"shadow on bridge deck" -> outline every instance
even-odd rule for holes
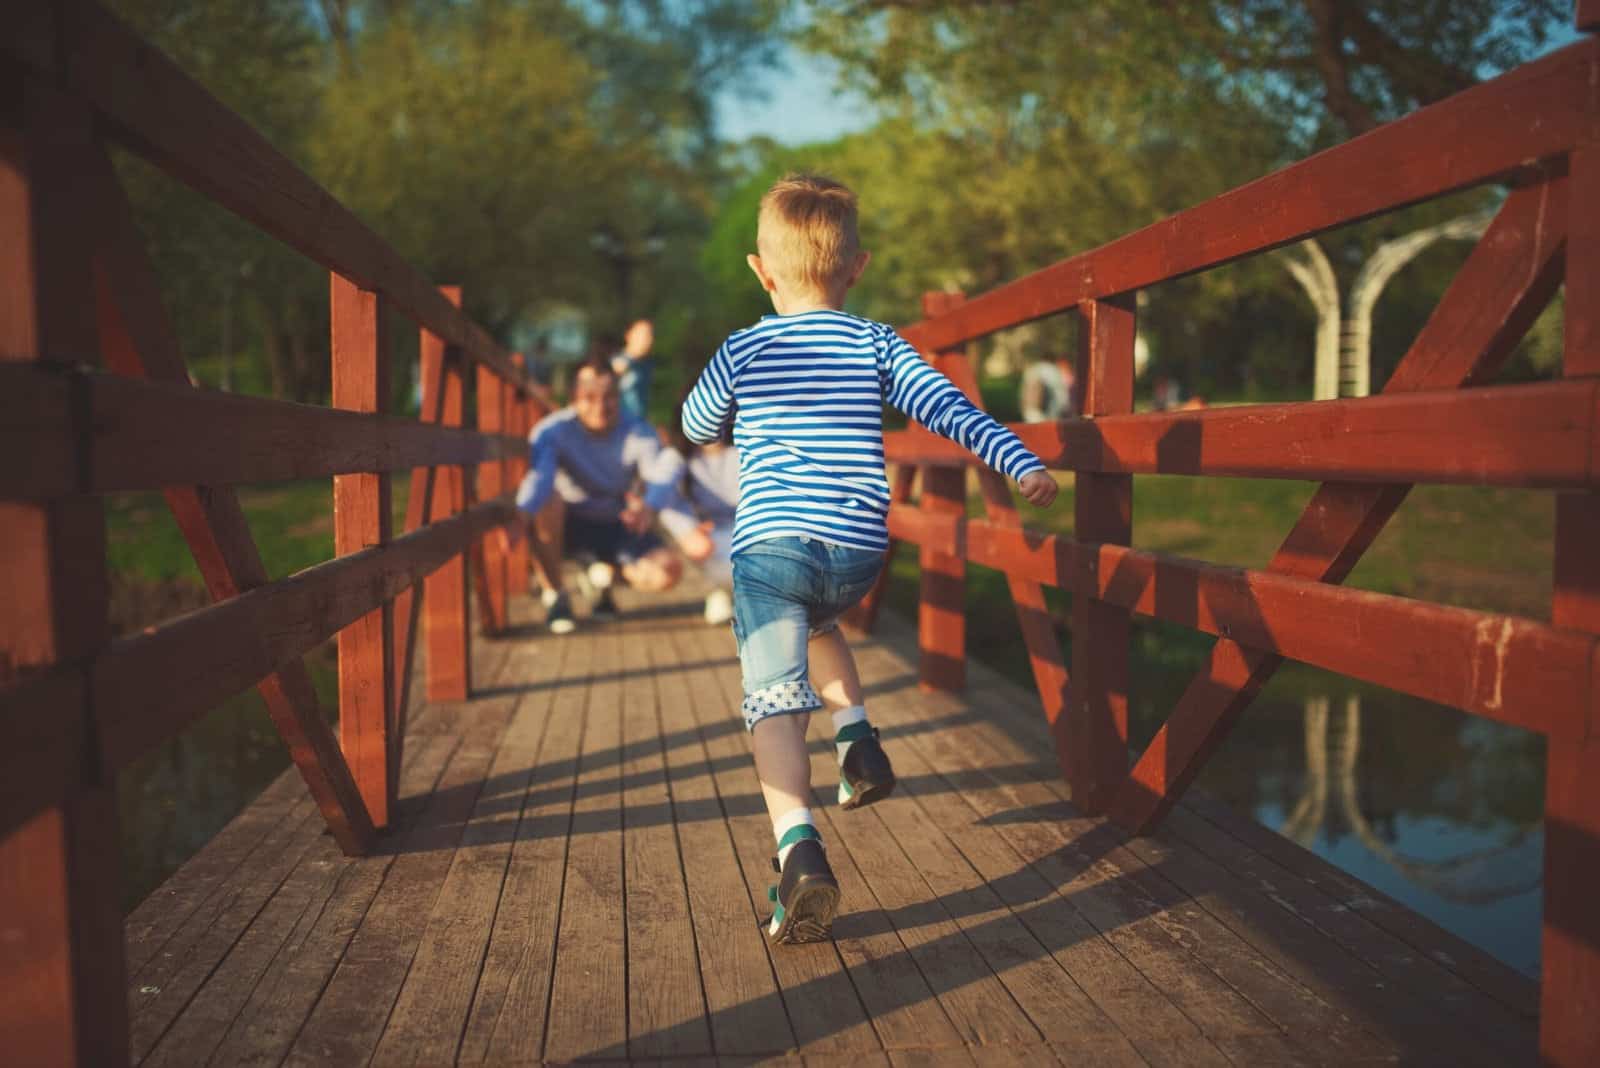
[[[132,914],[127,923],[133,1050],[143,1063],[449,1064],[720,1058],[722,1063],[1339,1064],[1386,1061],[1502,1065],[1536,1060],[1536,986],[1274,835],[1198,801],[1179,809],[1159,836],[1132,841],[1066,803],[1035,697],[974,664],[965,696],[919,694],[910,628],[891,617],[856,649],[874,715],[903,779],[891,801],[848,815],[831,803],[836,776],[823,726],[812,727],[816,808],[845,895],[833,943],[768,951],[757,922],[766,913],[771,837],[737,715],[739,673],[727,629],[705,627],[687,596],[625,599],[623,621],[552,639],[533,624],[527,602],[509,638],[476,642],[477,699],[414,709],[397,820],[377,856],[341,857],[292,769]]]

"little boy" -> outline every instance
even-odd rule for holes
[[[885,560],[889,495],[884,468],[881,407],[885,400],[925,426],[963,445],[1018,483],[1023,497],[1042,507],[1053,501],[1057,486],[1040,461],[1011,433],[972,404],[889,327],[842,312],[845,294],[865,269],[870,255],[858,246],[855,195],[843,185],[821,176],[791,175],[777,182],[761,199],[756,253],[746,259],[778,312],[727,338],[706,368],[683,406],[682,429],[692,442],[714,442],[735,410],[734,439],[740,462],[739,496],[732,543],[734,619],[745,697],[741,708],[777,845],[774,867],[782,878],[768,893],[775,906],[766,934],[775,943],[811,942],[829,938],[839,892],[808,805],[811,772],[805,737],[810,712],[826,706],[833,713],[841,808],[852,809],[887,797],[896,783],[892,768],[867,717],[856,667],[835,621],[872,587]]]

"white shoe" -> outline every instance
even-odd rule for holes
[[[706,623],[710,625],[723,625],[733,618],[733,606],[731,598],[728,592],[722,589],[714,589],[705,599],[704,616]]]

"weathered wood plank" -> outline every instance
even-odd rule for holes
[[[1343,587],[1268,570],[1251,570],[969,521],[965,527],[970,560],[985,566],[997,566],[1143,614],[1221,637],[1256,654],[1273,653],[1555,737],[1582,737],[1597,699],[1588,674],[1596,638],[1512,616],[1453,607]]]
[[[466,547],[482,531],[511,518],[515,507],[506,497],[398,539],[384,547],[365,550],[314,567],[136,635],[114,641],[93,665],[94,695],[101,722],[100,746],[110,767],[120,767],[167,738],[204,711],[318,645]]]
[[[1066,752],[1065,772],[1076,807],[1089,814],[1103,813],[1127,778],[1129,762],[1127,713],[1131,617],[1127,608],[1090,597],[1074,596],[1071,603],[1072,661],[1066,710],[1053,724],[1058,752]],[[1089,417],[1132,412],[1136,315],[1132,296],[1083,302],[1079,310],[1078,382],[1082,383],[1083,413]],[[1131,476],[1083,472],[1076,477],[1074,536],[1086,542],[1123,546],[1131,544],[1132,484]]]
[[[559,676],[561,649],[526,641],[513,645],[496,694],[474,704],[480,709],[504,705],[511,720],[498,746],[431,913],[426,918],[418,947],[377,1048],[375,1059],[384,1064],[445,1064],[456,1060],[460,1040],[474,1000],[487,949],[501,907],[520,912],[530,903],[505,897],[507,869],[523,803],[549,721],[550,684]]]
[[[1530,161],[1559,155],[1575,143],[1586,120],[1582,109],[1600,52],[1600,42],[1587,40],[1515,70],[1086,253],[1062,261],[970,300],[954,309],[902,331],[915,344],[931,350],[947,348],[1007,327],[1070,309],[1082,301],[1126,293],[1212,267],[1516,170]]]
[[[1204,1033],[1168,999],[1166,991],[1134,967],[1084,914],[1077,896],[1065,892],[1063,872],[1042,870],[1007,837],[1011,824],[1001,822],[1013,806],[998,794],[1000,781],[981,767],[983,759],[969,748],[974,725],[963,725],[959,739],[917,729],[922,718],[947,707],[946,703],[920,709],[904,694],[877,696],[871,714],[887,728],[891,755],[906,773],[903,788],[960,849],[1036,941],[1095,1003],[1069,1015],[1091,1033],[1103,1033],[1103,1026],[1094,1027],[1095,1009],[1109,1019],[1152,1064],[1220,1064],[1227,1063]],[[863,651],[870,678],[893,673],[898,665],[875,651]],[[1037,765],[1036,778],[1052,777],[1049,765]],[[1041,737],[1040,754],[1050,752]]]
[[[93,705],[80,664],[108,639],[105,510],[97,498],[76,495],[47,502],[0,501],[0,586],[6,597],[0,612],[0,688],[64,662],[74,666],[54,669],[63,684],[27,688],[27,696],[51,702],[26,711],[51,726],[41,765],[63,778],[43,781],[49,800],[18,813],[11,804],[0,850],[0,981],[13,994],[0,1005],[0,1045],[15,1059],[40,1063],[126,1063],[128,1044],[119,894],[117,804],[114,774],[83,742],[92,737]],[[99,359],[93,320],[92,225],[82,173],[97,144],[92,118],[85,106],[16,68],[0,71],[0,316],[0,364],[15,361],[58,367]],[[79,420],[67,422],[76,437],[86,430]]]
[[[614,629],[598,628],[597,634],[580,639],[595,643],[594,678],[589,689],[578,784],[567,856],[567,877],[563,888],[556,957],[545,1036],[544,1059],[559,1062],[581,1058],[626,1058],[628,1030],[626,941],[628,920],[624,906],[623,848],[619,768],[622,762],[620,665],[622,640]]]
[[[1387,393],[1462,386],[1483,380],[1500,367],[1554,292],[1561,276],[1570,192],[1566,178],[1552,177],[1512,192],[1383,389]],[[1120,825],[1142,832],[1152,827],[1185,789],[1281,661],[1226,639],[1218,643],[1136,765],[1111,814]],[[1344,580],[1410,491],[1409,484],[1361,486],[1335,482],[1321,485],[1270,562],[1270,571],[1336,585]]]
[[[352,936],[360,926],[392,863],[394,845],[375,858],[337,860],[325,846],[302,861],[301,869],[323,865],[330,867],[329,877],[295,925],[230,1022],[206,1038],[217,1044],[211,1060],[216,1064],[263,1066],[280,1063],[332,974]],[[389,833],[398,840],[414,825],[457,743],[453,736],[424,736],[410,749],[402,775],[401,796]]]
[[[1599,476],[1587,463],[1596,434],[1593,382],[1559,381],[1370,396],[1357,399],[1230,406],[1193,411],[1155,412],[1008,425],[1051,468],[1114,474],[1156,474],[1360,482],[1403,482],[1577,489],[1592,487]],[[976,457],[946,440],[902,430],[885,436],[886,453],[892,462],[926,461],[977,466]]]
[[[918,602],[918,622],[921,652],[918,675],[924,687],[958,692],[965,684],[966,647],[965,630],[966,563],[960,552],[947,552],[926,539],[919,544],[920,592]],[[930,518],[964,516],[966,512],[966,478],[964,470],[926,467],[922,469],[919,510]],[[928,291],[922,298],[923,315],[936,315],[961,303],[961,294]],[[940,369],[945,353],[939,353],[932,362]]]
[[[187,370],[150,261],[127,199],[105,151],[99,148],[85,166],[85,177],[95,185],[97,317],[101,344],[108,366],[121,377],[100,381],[115,388],[193,393]],[[293,655],[253,680],[290,755],[342,848],[350,854],[365,853],[373,839],[371,820],[318,701],[305,665]],[[270,581],[236,496],[228,486],[166,485],[163,493],[214,601],[227,600]],[[144,411],[141,425],[169,429],[171,413]],[[218,448],[190,443],[193,453],[210,454]],[[214,427],[219,441],[232,440],[225,428]]]
[[[726,710],[712,672],[696,650],[686,651],[674,632],[693,625],[689,616],[659,621],[646,644],[653,669],[673,820],[684,865],[684,874],[713,1043],[719,1053],[744,1056],[767,1054],[795,1048],[796,1044],[757,922],[714,783],[714,768],[702,741],[696,707],[703,702],[709,715],[720,718]]]
[[[228,109],[164,55],[95,3],[81,3],[54,11],[56,33],[47,52],[37,46],[43,32],[36,21],[29,21],[30,33],[0,38],[0,53],[52,77],[95,109],[106,132],[169,173],[333,271],[337,271],[366,289],[384,293],[420,324],[428,325],[479,362],[493,366],[507,379],[522,380],[506,354],[484,330],[442,299],[422,275],[239,116]]]
[[[404,852],[396,856],[383,883],[286,1058],[288,1064],[359,1063],[373,1054],[423,935],[422,919],[432,911],[509,719],[510,710],[503,701],[460,706],[453,724],[462,738],[415,829],[408,836]]]
[[[389,754],[393,676],[393,602],[386,602],[338,632],[339,743],[375,829],[388,826],[398,784]],[[390,354],[382,299],[330,274],[330,314],[333,405],[358,412],[380,413],[390,402]],[[390,478],[384,473],[354,473],[333,478],[334,548],[338,556],[386,544],[392,539]]]
[[[525,695],[521,715],[542,715],[549,719],[538,758],[522,798],[502,896],[507,905],[496,914],[473,1002],[467,1018],[458,1059],[462,1063],[536,1062],[542,1054],[557,940],[587,699],[595,652],[592,633],[579,634],[540,642],[544,657],[561,660],[560,681],[545,694]]]
[[[622,727],[623,840],[625,903],[627,922],[628,1051],[631,1057],[710,1056],[713,1048],[686,883],[686,863],[698,863],[698,857],[680,855],[663,752],[663,726],[646,644],[662,640],[660,621],[625,619],[621,625]]]
[[[466,701],[472,692],[471,665],[471,631],[468,613],[468,551],[448,557],[423,583],[423,606],[427,651],[427,695],[430,701]],[[438,347],[441,339],[425,330],[422,335],[425,359],[443,360],[443,375],[430,374],[425,366],[423,377],[424,393],[436,384],[442,389],[437,402],[425,395],[422,404],[427,409],[437,404],[441,426],[459,427],[464,419],[465,379],[463,366]],[[467,510],[465,468],[455,465],[442,465],[434,476],[437,484],[431,496],[428,520],[434,523]],[[460,286],[440,286],[445,298],[457,306],[462,302]]]

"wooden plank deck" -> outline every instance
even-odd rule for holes
[[[811,734],[820,824],[845,895],[832,943],[769,951],[758,928],[769,880],[770,833],[737,714],[738,670],[727,629],[704,627],[688,594],[652,599],[623,596],[623,621],[552,639],[535,626],[527,599],[515,603],[511,638],[475,643],[477,699],[413,710],[396,825],[369,859],[343,858],[292,768],[127,919],[133,1051],[140,1064],[532,1064],[587,1059],[634,1063],[1243,1065],[1404,1063],[1495,1066],[1536,1062],[1537,985],[1284,840],[1201,799],[1180,807],[1159,836],[1132,841],[1067,803],[1036,697],[974,663],[963,697],[919,693],[912,629],[892,616],[856,646],[871,709],[903,780],[890,802],[847,815],[832,804],[836,773],[822,723]]]

